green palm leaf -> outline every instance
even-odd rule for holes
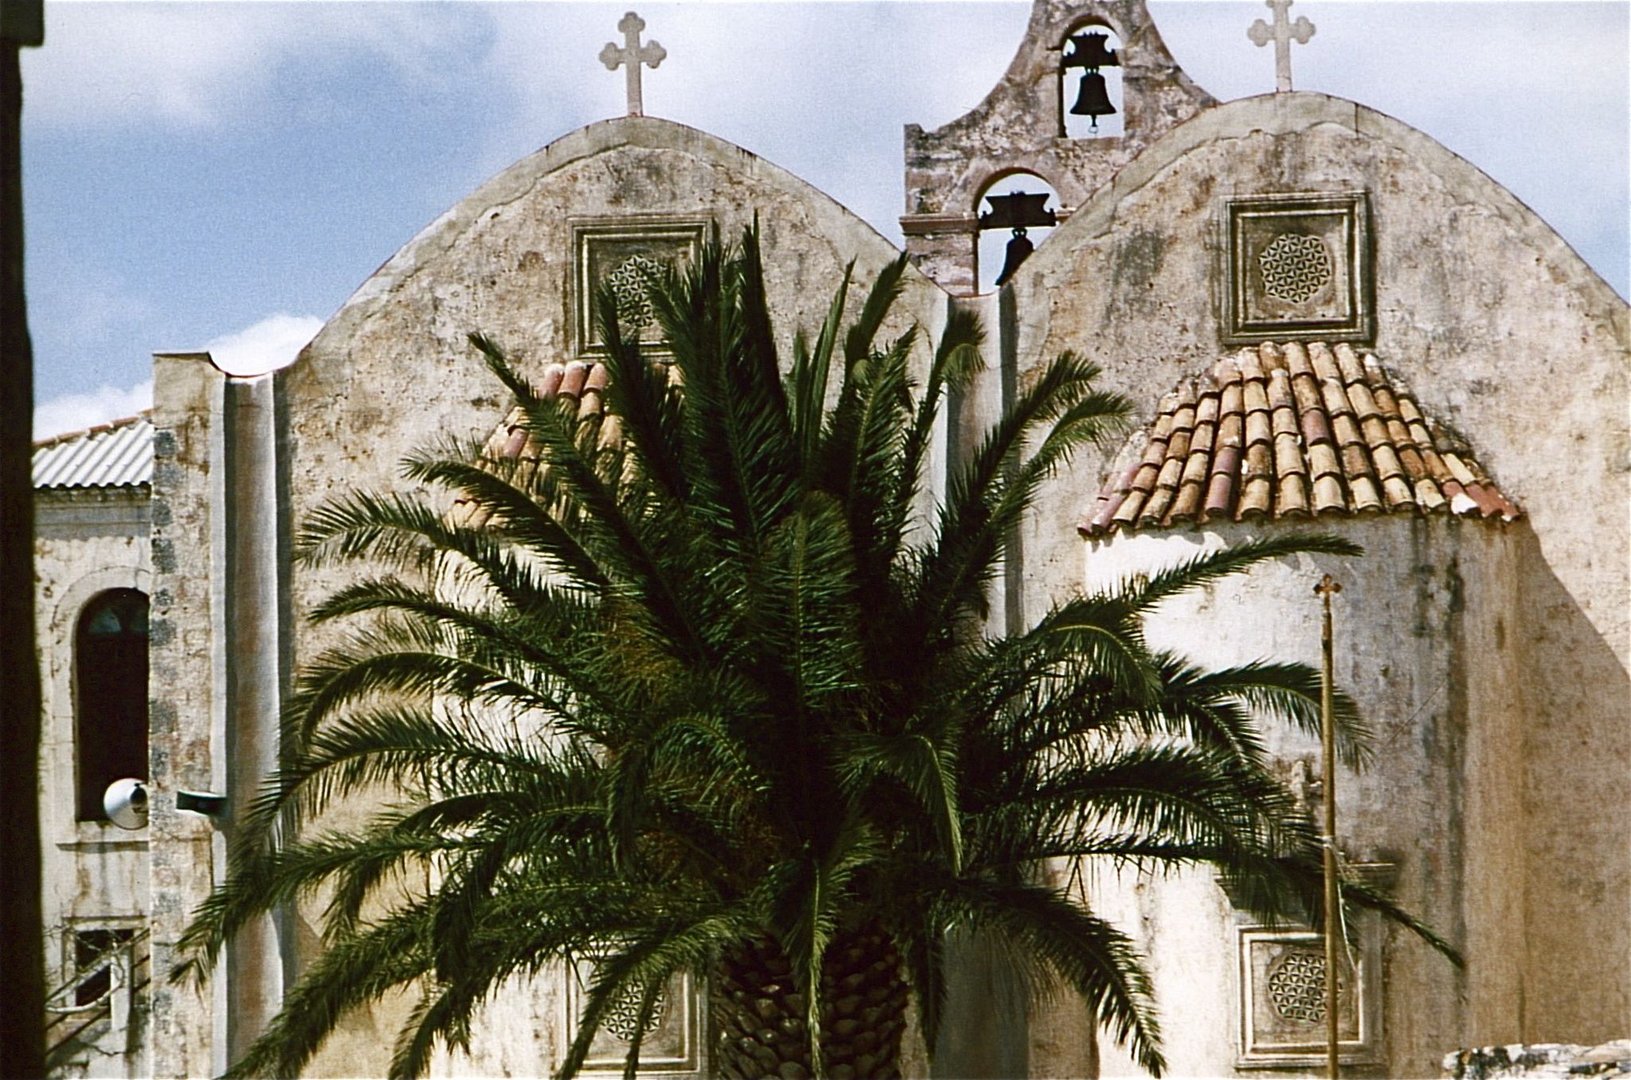
[[[204,979],[229,939],[264,914],[295,903],[312,910],[324,943],[232,1076],[299,1072],[347,1014],[397,992],[410,1002],[392,1049],[392,1076],[422,1075],[441,1048],[467,1046],[481,1029],[484,1006],[510,979],[557,978],[592,960],[577,1031],[557,1072],[576,1074],[613,1009],[634,1011],[624,1075],[636,1075],[645,1023],[674,975],[716,980],[714,1068],[740,1075],[836,1072],[895,1061],[910,994],[932,1053],[960,940],[1003,956],[1034,995],[1062,984],[1152,1073],[1164,1067],[1150,981],[1131,939],[1092,910],[1093,894],[1046,886],[1041,866],[1214,867],[1263,919],[1309,919],[1319,887],[1320,837],[1269,763],[1264,721],[1317,730],[1319,679],[1305,666],[1265,661],[1212,672],[1146,642],[1142,621],[1163,600],[1291,554],[1356,555],[1353,544],[1321,535],[1269,535],[1061,601],[1030,627],[1000,636],[983,630],[994,575],[1043,486],[1079,449],[1120,429],[1128,402],[1096,386],[1097,369],[1071,354],[1040,366],[1002,417],[950,463],[941,506],[925,505],[943,412],[983,370],[979,322],[958,308],[931,349],[916,327],[882,338],[910,272],[903,257],[876,274],[849,325],[851,266],[812,338],[795,334],[789,363],[780,359],[756,230],[733,249],[711,240],[689,268],[651,282],[651,301],[672,359],[656,363],[621,332],[610,295],[595,298],[610,379],[603,416],[541,394],[497,343],[473,334],[471,347],[514,398],[527,448],[515,459],[444,441],[408,459],[403,477],[430,493],[352,492],[323,505],[296,535],[303,566],[344,566],[352,576],[311,611],[324,643],[304,659],[286,699],[282,766],[263,783],[229,850],[229,870],[182,937],[176,978]],[[1347,761],[1362,764],[1369,736],[1351,700],[1337,694],[1338,735]],[[1449,947],[1384,896],[1350,881],[1345,898]]]

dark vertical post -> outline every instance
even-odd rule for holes
[[[1013,289],[1005,288],[998,292],[998,306],[1001,406],[1000,415],[1005,416],[1014,408],[1019,395],[1017,346],[1018,330],[1017,303]],[[1003,557],[1003,594],[1005,617],[1004,632],[1017,636],[1025,631],[1023,595],[1025,581],[1023,541],[1021,527],[1016,525],[1005,538]],[[1005,481],[1011,483],[1019,468],[1018,450],[1004,465]]]
[[[1337,932],[1339,927],[1339,890],[1336,843],[1335,745],[1333,714],[1333,633],[1331,600],[1333,595],[1341,591],[1341,585],[1327,573],[1315,590],[1323,600],[1322,635],[1322,673],[1321,696],[1323,757],[1325,1006],[1327,1025],[1327,1074],[1333,1080],[1340,1075],[1339,1050],[1340,1026]]]
[[[44,1075],[44,973],[38,785],[41,700],[36,641],[33,570],[32,411],[32,353],[26,318],[21,143],[22,88],[19,49],[43,43],[43,5],[41,0],[6,0],[0,4],[0,711],[0,866],[4,866],[5,896],[0,906],[0,976],[5,982],[5,1004],[0,1009],[0,1076],[35,1077]]]

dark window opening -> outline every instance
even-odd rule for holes
[[[73,1005],[86,1006],[101,1001],[113,988],[113,968],[120,958],[120,950],[129,945],[135,935],[135,929],[100,928],[73,932],[73,939],[75,988]]]
[[[148,764],[148,596],[135,589],[116,589],[98,595],[86,606],[79,620],[75,639],[76,701],[77,818],[81,820],[106,820],[102,799],[108,784],[125,777],[146,779]]]

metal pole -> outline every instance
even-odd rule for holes
[[[1324,833],[1322,839],[1324,862],[1324,913],[1325,989],[1327,1029],[1327,1076],[1334,1080],[1340,1076],[1339,1052],[1338,969],[1339,886],[1336,853],[1335,744],[1333,716],[1333,639],[1331,597],[1341,591],[1341,585],[1327,573],[1315,590],[1323,600],[1322,641],[1322,683],[1321,687]]]
[[[238,837],[260,783],[279,765],[280,655],[278,607],[279,563],[275,523],[277,511],[275,388],[272,375],[251,379],[229,378],[226,383],[223,410],[226,493],[226,626],[232,646],[228,660],[226,733],[228,814],[225,824],[229,841]],[[275,917],[261,916],[240,929],[225,948],[228,1059],[236,1063],[265,1030],[281,1005],[283,989],[281,946]]]

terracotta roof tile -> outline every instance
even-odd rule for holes
[[[1079,529],[1090,537],[1125,529],[1204,523],[1210,519],[1404,512],[1426,514],[1447,510],[1455,515],[1510,521],[1522,514],[1488,475],[1462,440],[1428,420],[1407,390],[1390,378],[1375,357],[1346,344],[1265,344],[1219,361],[1202,380],[1186,380],[1162,399],[1150,427],[1131,441],[1121,457],[1130,464],[1105,485]]]
[[[1312,485],[1312,510],[1314,514],[1339,512],[1345,512],[1349,510],[1340,482],[1334,474],[1322,474],[1315,478]]]
[[[1403,476],[1405,471],[1402,465],[1398,454],[1392,446],[1384,442],[1376,443],[1366,441],[1378,477],[1385,481]]]
[[[1306,348],[1316,377],[1323,382],[1335,382],[1340,386],[1342,379],[1335,359],[1328,345],[1323,342],[1313,342]]]
[[[1337,444],[1345,449],[1364,447],[1365,441],[1360,429],[1351,412],[1334,414],[1331,418],[1331,427]]]
[[[1316,480],[1325,477],[1339,477],[1343,470],[1336,453],[1329,442],[1318,442],[1307,447],[1310,475]]]
[[[1355,415],[1364,423],[1370,423],[1378,417],[1379,409],[1371,391],[1362,379],[1346,382],[1345,387]]]
[[[545,365],[533,384],[538,397],[575,402],[579,425],[598,424],[597,446],[603,449],[621,444],[621,427],[617,417],[604,414],[604,396],[608,373],[603,363],[566,362]],[[523,488],[531,483],[541,465],[541,453],[528,431],[523,410],[518,407],[511,410],[486,441],[480,455],[485,460],[518,462],[512,482]],[[454,502],[450,515],[457,523],[473,526],[484,524],[489,515],[462,497]]]
[[[1352,389],[1356,385],[1362,386],[1365,378],[1362,363],[1349,343],[1339,343],[1334,350],[1342,381]]]
[[[1279,498],[1274,510],[1275,517],[1290,516],[1302,516],[1310,513],[1309,499],[1305,477],[1298,473],[1288,473],[1281,477],[1279,487]]]
[[[1382,481],[1383,494],[1387,501],[1389,510],[1393,510],[1411,506],[1415,498],[1409,483],[1397,475],[1384,477]]]

